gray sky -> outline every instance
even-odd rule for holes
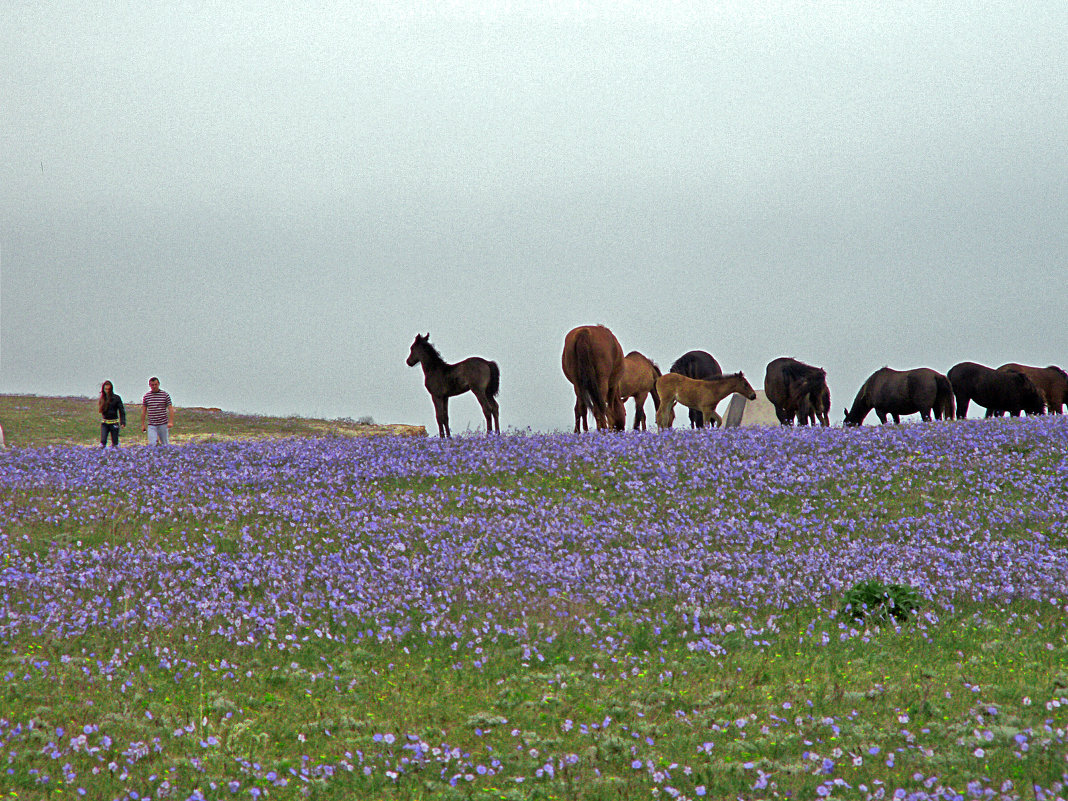
[[[959,360],[1068,364],[1068,3],[1017,3],[396,3],[278,4],[7,3],[0,41],[0,392],[93,395],[106,377],[127,400],[137,401],[154,373],[180,406],[218,406],[234,411],[360,418],[434,425],[420,370],[403,364],[415,332],[427,332],[448,361],[481,354],[502,366],[501,425],[546,430],[571,427],[573,395],[559,365],[563,336],[574,325],[604,322],[622,342],[666,367],[687,349],[704,348],[760,386],[767,361],[787,354],[827,368],[837,420],[867,375],[882,366],[947,369]],[[453,432],[482,424],[476,401],[469,394],[451,402]]]

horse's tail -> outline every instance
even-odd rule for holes
[[[490,378],[485,390],[486,396],[492,398],[498,394],[500,387],[500,373],[498,364],[494,361],[489,361]]]
[[[593,411],[596,420],[607,420],[609,412],[604,398],[601,397],[598,385],[598,374],[591,341],[587,330],[581,330],[577,335],[574,341],[575,362],[577,387],[587,408]]]
[[[656,379],[660,378],[662,375],[660,368],[653,362],[651,362],[652,369],[654,374],[654,379],[651,391],[651,395],[653,402],[655,411],[659,410],[660,402],[660,397],[656,387]]]
[[[955,399],[952,384],[946,376],[939,374],[935,376],[936,386],[936,407],[941,413],[941,419],[948,420],[954,419],[956,410]]]

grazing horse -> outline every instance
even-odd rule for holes
[[[471,357],[455,364],[447,364],[430,342],[428,334],[416,335],[406,362],[409,367],[421,362],[425,379],[424,383],[433,400],[440,437],[451,437],[448,419],[448,398],[470,391],[476,396],[486,419],[487,433],[499,432],[499,407],[495,397],[499,390],[499,369],[497,363],[478,357]]]
[[[586,409],[592,410],[598,430],[612,428],[622,431],[625,427],[625,409],[618,389],[624,373],[624,355],[619,342],[609,329],[601,325],[575,327],[565,337],[562,358],[562,368],[566,378],[573,385],[576,397],[575,410],[575,433],[579,433],[581,421],[583,429],[587,430]]]
[[[1006,371],[1022,373],[1028,376],[1043,396],[1048,414],[1062,414],[1064,402],[1068,399],[1068,374],[1063,369],[1052,365],[1044,368],[1027,366],[1015,363],[1009,363],[999,367],[997,371]],[[999,416],[1005,410],[997,410]]]
[[[714,357],[706,351],[698,350],[692,350],[682,355],[671,366],[668,372],[685,376],[693,379],[706,380],[718,377],[723,374],[721,367]],[[701,428],[706,424],[699,410],[690,409],[689,417],[692,428]],[[721,425],[721,420],[717,414],[714,419]]]
[[[738,393],[750,400],[756,400],[756,393],[744,376],[742,372],[735,373],[706,380],[692,379],[682,375],[669,372],[656,380],[656,389],[660,396],[660,405],[656,415],[657,424],[661,430],[671,428],[674,418],[674,405],[678,402],[702,415],[704,423],[710,425],[718,416],[714,409],[723,398],[732,393]]]
[[[767,365],[764,388],[767,398],[775,407],[777,417],[782,425],[792,425],[796,416],[799,425],[815,424],[817,418],[824,426],[829,425],[829,390],[824,401],[824,390],[827,390],[825,370],[804,363],[790,357],[783,357],[774,360]]]
[[[888,413],[896,423],[900,423],[900,416],[919,412],[923,420],[929,421],[933,412],[935,419],[952,419],[954,412],[953,389],[947,377],[929,368],[899,371],[884,367],[871,375],[861,387],[850,409],[845,412],[844,425],[849,426],[860,426],[869,411],[874,408],[881,423],[886,424]]]
[[[634,398],[635,410],[633,430],[646,430],[646,416],[644,406],[647,397],[651,394],[655,413],[660,407],[660,398],[656,388],[656,380],[662,375],[659,367],[651,360],[638,351],[632,351],[625,356],[623,376],[619,388],[620,397],[624,402],[630,398]]]
[[[970,401],[987,408],[987,416],[992,416],[1006,410],[1013,416],[1019,416],[1023,410],[1029,414],[1044,414],[1045,402],[1041,393],[1028,376],[1021,372],[995,370],[989,367],[972,362],[961,362],[947,372],[956,400],[956,416],[961,419],[966,417]]]

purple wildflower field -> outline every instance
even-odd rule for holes
[[[469,436],[450,441],[393,437],[210,442],[168,449],[25,448],[0,453],[0,791],[5,798],[766,798],[1053,798],[1065,795],[1068,746],[1068,419],[1043,417],[844,429],[758,429],[617,434]],[[867,579],[913,586],[922,602],[913,621],[881,627],[838,613],[844,592]]]

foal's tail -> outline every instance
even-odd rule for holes
[[[494,361],[489,361],[490,377],[485,390],[486,396],[492,398],[498,394],[500,387],[500,373],[498,364]]]
[[[581,330],[577,335],[574,341],[575,364],[577,387],[587,408],[593,411],[596,420],[608,420],[609,412],[605,400],[601,395],[598,385],[598,371],[591,341],[587,330]]]
[[[936,418],[940,416],[940,419],[947,420],[953,420],[955,416],[955,402],[953,389],[952,385],[947,377],[942,375],[936,375],[936,399],[935,404]]]
[[[654,363],[651,364],[654,375],[654,379],[651,391],[651,395],[654,407],[654,411],[658,411],[660,404],[660,397],[656,387],[656,379],[660,378],[662,374],[660,368]]]

